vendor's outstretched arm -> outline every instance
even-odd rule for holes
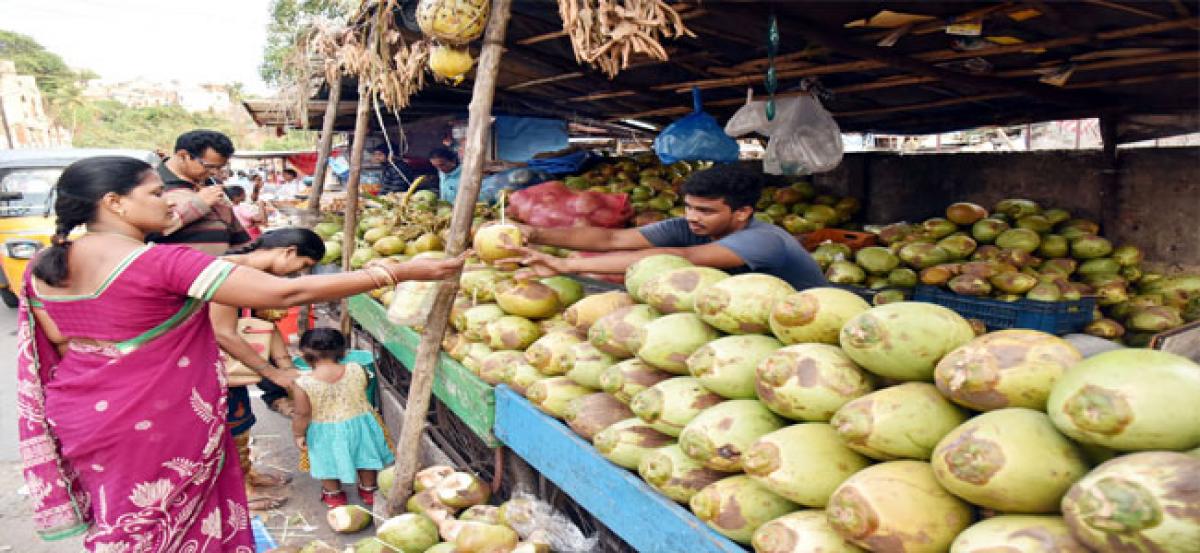
[[[532,244],[567,248],[575,250],[594,251],[635,250],[653,246],[638,229],[612,229],[596,227],[573,227],[551,228],[520,225],[523,234],[528,242]]]
[[[699,266],[705,266],[720,269],[739,267],[745,264],[744,260],[727,247],[714,243],[696,246],[672,248],[647,248],[634,251],[615,252],[610,254],[584,258],[558,258],[532,250],[525,249],[525,257],[508,261],[518,261],[532,270],[539,276],[548,276],[564,273],[578,274],[595,273],[621,274],[635,262],[645,257],[663,254],[680,256]]]

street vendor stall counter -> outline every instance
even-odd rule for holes
[[[713,531],[686,509],[661,495],[634,474],[605,460],[591,444],[579,437],[561,422],[544,414],[520,395],[504,385],[493,388],[443,352],[440,357],[433,385],[433,393],[491,448],[505,446],[557,486],[636,550],[651,553],[687,551],[691,553],[720,553],[745,552],[744,548]],[[366,295],[359,295],[349,300],[350,314],[358,324],[406,367],[411,367],[421,336],[411,328],[393,325],[386,319],[386,308]]]

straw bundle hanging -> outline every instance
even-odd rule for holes
[[[630,57],[641,53],[662,62],[670,58],[660,42],[661,38],[696,37],[694,33],[687,29],[677,11],[662,0],[557,0],[564,28],[571,40],[577,61],[591,64],[611,78],[629,66]]]

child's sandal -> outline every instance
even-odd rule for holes
[[[357,488],[359,496],[365,506],[374,506],[374,495],[378,490],[378,486],[366,486],[358,485]]]
[[[340,490],[333,492],[322,490],[321,500],[329,509],[347,505],[348,501],[346,494]]]

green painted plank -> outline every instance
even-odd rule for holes
[[[490,447],[499,447],[500,443],[492,433],[495,417],[493,388],[449,356],[441,352],[433,384],[433,393]],[[386,318],[386,308],[366,295],[357,295],[348,300],[351,315],[359,325],[378,341],[408,369],[415,365],[415,355],[421,340],[421,335],[411,328],[391,324]]]

